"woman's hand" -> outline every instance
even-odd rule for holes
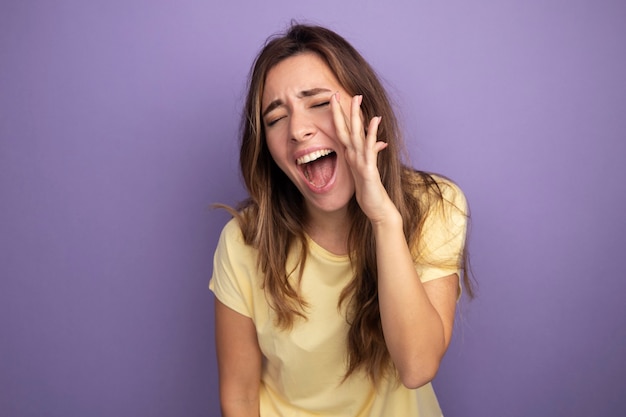
[[[337,136],[339,140],[345,147],[345,157],[351,170],[355,184],[356,199],[366,216],[374,223],[378,223],[388,219],[390,213],[397,212],[382,183],[377,166],[377,154],[387,147],[387,143],[377,140],[378,127],[381,121],[381,117],[375,117],[370,120],[366,131],[364,124],[361,108],[362,96],[358,95],[351,98],[350,117],[346,115],[341,105],[339,93],[335,93],[331,100],[331,107]]]

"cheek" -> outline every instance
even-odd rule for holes
[[[287,158],[286,152],[287,152],[286,146],[284,146],[284,142],[280,141],[275,135],[267,135],[266,138],[266,145],[272,158],[277,165],[284,171]]]
[[[332,138],[336,138],[336,129],[333,117],[332,111],[329,109],[328,111],[318,115],[316,115],[315,119],[315,123],[319,130],[323,132],[327,136]]]

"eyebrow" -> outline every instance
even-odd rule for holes
[[[297,94],[297,98],[309,97],[318,95],[324,93],[332,92],[332,90],[324,88],[312,88],[314,89],[304,90]],[[266,108],[262,113],[263,118],[272,111],[277,108],[284,104],[282,100],[278,99],[269,103],[269,104]]]

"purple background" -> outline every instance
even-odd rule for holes
[[[219,414],[212,322],[212,297],[207,287],[216,239],[228,216],[207,207],[214,202],[234,203],[244,195],[237,169],[237,127],[246,76],[252,58],[266,37],[295,18],[326,24],[346,36],[383,75],[400,109],[414,165],[453,177],[467,193],[473,216],[471,247],[480,292],[475,302],[463,302],[453,343],[435,383],[446,416],[613,416],[626,414],[626,316],[624,262],[626,246],[626,4],[622,1],[418,1],[390,2],[325,0],[305,3],[277,0],[260,2],[156,1],[1,1],[0,14],[0,416],[215,416]]]

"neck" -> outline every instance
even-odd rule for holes
[[[348,253],[348,243],[349,223],[347,207],[339,211],[330,213],[326,212],[316,212],[312,210],[308,210],[307,217],[307,222],[305,229],[310,238],[320,246],[332,253],[339,255],[344,255]]]

